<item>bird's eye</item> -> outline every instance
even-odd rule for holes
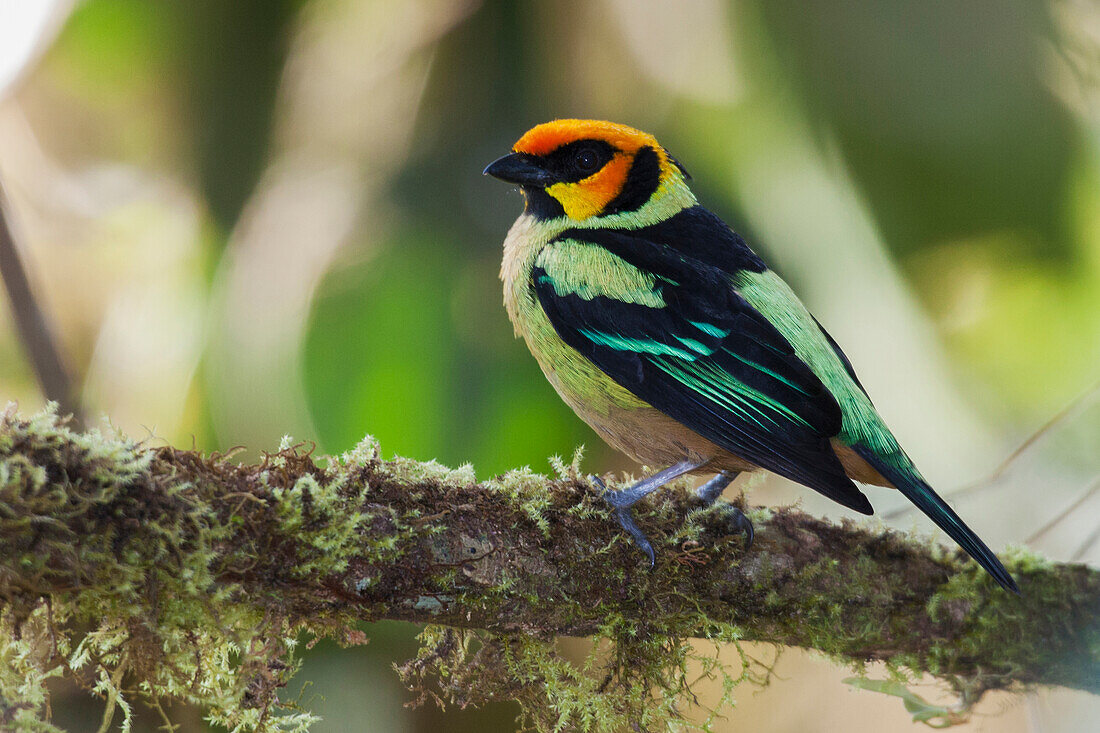
[[[594,172],[599,166],[599,158],[595,151],[585,148],[578,151],[574,156],[574,164],[579,171],[586,173]]]

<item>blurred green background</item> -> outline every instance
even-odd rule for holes
[[[1100,561],[1095,532],[1100,505],[1058,518],[1100,472],[1100,406],[1085,403],[1011,469],[980,485],[1016,444],[1100,378],[1100,7],[1089,0],[817,3],[771,0],[483,2],[464,0],[241,0],[39,2],[0,1],[0,170],[32,284],[54,329],[88,416],[105,416],[129,434],[212,450],[244,445],[254,455],[288,434],[338,454],[371,432],[387,452],[474,466],[483,477],[587,446],[586,470],[636,470],[600,442],[557,398],[505,318],[498,275],[501,240],[522,205],[518,194],[479,173],[530,126],[555,117],[603,117],[651,131],[686,165],[702,202],[726,218],[787,278],[847,351],[877,405],[933,483],[958,496],[957,506],[994,546],[1027,541],[1057,557]],[[476,712],[408,711],[390,665],[415,653],[411,625],[367,626],[372,644],[357,650],[313,649],[287,695],[326,717],[317,731],[511,730],[516,711],[506,704]],[[727,726],[785,730],[907,730],[912,725],[899,702],[840,685],[847,672],[792,651],[765,693],[745,688]],[[1085,731],[1100,713],[1095,699],[1055,692],[986,702],[968,730]],[[3,299],[0,303],[0,397],[32,412],[44,403]],[[73,732],[97,729],[99,704],[76,689],[57,687],[54,720]],[[844,514],[784,481],[752,480],[756,503],[802,501],[814,511]],[[175,709],[182,732],[204,730],[198,711]],[[894,496],[871,491],[876,507],[897,507]]]

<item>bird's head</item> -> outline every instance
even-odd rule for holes
[[[541,124],[528,131],[513,145],[513,152],[495,161],[485,168],[484,173],[521,186],[527,200],[527,213],[541,219],[552,219],[564,216],[576,221],[636,211],[668,192],[679,189],[688,196],[686,171],[651,135],[627,126],[604,121],[565,119]]]

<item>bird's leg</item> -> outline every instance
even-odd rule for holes
[[[722,471],[706,482],[697,488],[696,493],[708,506],[714,503],[728,486],[739,474],[735,472]]]
[[[607,490],[602,480],[596,477],[591,480],[604,490],[603,496],[613,508],[614,513],[623,529],[627,531],[648,557],[652,568],[655,563],[655,554],[651,544],[633,519],[629,509],[639,500],[668,482],[703,465],[705,461],[698,462],[682,461],[640,481],[628,488],[615,491]]]
[[[739,472],[732,472],[722,471],[700,486],[696,491],[697,496],[705,502],[707,506],[714,504],[728,486],[737,476]],[[754,537],[754,529],[751,522],[741,509],[729,504],[724,504],[725,509],[734,532],[745,534],[747,539],[746,544],[746,550],[751,547]]]

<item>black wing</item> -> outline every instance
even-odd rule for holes
[[[847,477],[828,440],[841,430],[841,411],[835,400],[774,326],[735,291],[727,273],[666,246],[623,232],[600,231],[596,237],[573,229],[564,236],[600,247],[653,277],[649,295],[625,299],[613,293],[601,294],[596,278],[577,287],[585,272],[561,272],[569,263],[543,257],[533,271],[532,282],[541,305],[559,336],[627,390],[726,450],[757,465],[815,489],[846,506],[865,513],[873,512],[868,501]]]

